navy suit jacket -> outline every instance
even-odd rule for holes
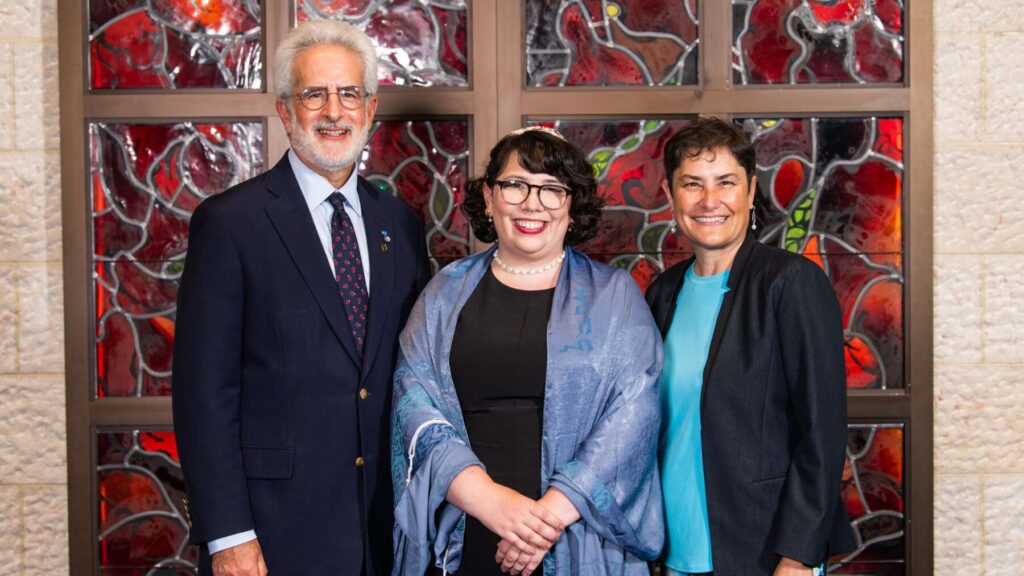
[[[853,551],[852,531],[839,493],[845,458],[847,416],[842,318],[835,292],[822,270],[806,258],[761,244],[748,232],[734,260],[706,359],[701,394],[701,438],[714,574],[718,576],[771,575],[781,555],[814,566],[831,554]],[[668,334],[690,259],[667,269],[647,290],[647,300],[664,337]]]
[[[429,274],[422,220],[399,200],[359,179],[358,191],[367,234],[370,265],[370,299],[364,358],[360,361],[333,275],[287,156],[271,170],[202,202],[190,222],[189,247],[179,293],[173,372],[174,423],[191,509],[191,543],[198,544],[254,528],[271,574],[276,576],[326,574],[358,575],[365,562],[366,574],[388,574],[392,559],[392,495],[390,475],[389,409],[398,335]],[[209,572],[209,558],[202,546],[200,572]],[[382,230],[392,239],[385,246]]]

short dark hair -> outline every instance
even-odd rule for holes
[[[711,152],[723,148],[729,151],[746,172],[749,183],[756,173],[756,152],[747,134],[737,126],[715,117],[703,117],[690,122],[673,135],[665,145],[663,156],[666,179],[670,184],[675,171],[683,162],[684,158],[689,159],[696,158],[707,152]]]
[[[597,233],[604,201],[598,194],[594,168],[578,147],[555,135],[539,130],[527,130],[504,136],[491,151],[483,175],[473,179],[467,185],[465,199],[460,207],[469,220],[475,236],[483,242],[493,242],[498,238],[493,222],[487,218],[483,187],[493,185],[512,154],[517,154],[519,162],[530,173],[551,175],[569,188],[571,201],[569,210],[570,224],[565,240],[567,244],[576,245],[593,238]]]

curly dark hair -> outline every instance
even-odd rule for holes
[[[530,173],[551,175],[570,189],[570,225],[565,238],[565,244],[576,245],[591,239],[597,234],[604,201],[598,194],[594,168],[579,148],[555,135],[539,130],[527,130],[504,136],[491,151],[483,176],[471,180],[466,187],[466,196],[461,208],[469,220],[475,236],[483,242],[494,242],[497,238],[495,227],[486,215],[485,186],[492,186],[512,154],[517,154],[520,165]]]

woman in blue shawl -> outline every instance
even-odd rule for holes
[[[480,240],[497,244],[485,252],[459,260],[438,273],[417,301],[401,336],[392,412],[392,464],[395,493],[395,575],[533,573],[549,575],[648,575],[647,561],[658,557],[663,541],[663,520],[656,456],[659,421],[658,383],[662,361],[661,338],[640,292],[626,271],[597,263],[568,247],[595,236],[602,206],[592,168],[581,151],[550,128],[530,128],[508,134],[492,150],[484,176],[469,184],[463,208]]]

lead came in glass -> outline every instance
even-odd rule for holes
[[[905,572],[906,545],[904,517],[904,432],[902,424],[850,424],[848,428],[847,459],[843,475],[842,492],[857,548],[851,554],[831,558],[829,573],[880,576],[902,576]]]
[[[297,22],[325,19],[338,19],[350,22],[365,32],[375,41],[378,54],[378,78],[382,85],[415,86],[468,86],[467,6],[465,0],[294,0]]]
[[[901,82],[903,78],[903,32],[904,0],[732,0],[733,14],[733,59],[734,81],[737,85],[758,84],[807,84]]]
[[[903,388],[903,275],[902,271],[903,125],[900,118],[806,118],[802,119],[747,119],[738,121],[752,137],[758,159],[758,234],[761,241],[804,255],[823,268],[835,288],[843,313],[848,388]]]
[[[263,61],[261,42],[261,10],[259,0],[218,0],[199,2],[192,0],[89,0],[89,44],[90,86],[94,89],[141,88],[237,88],[260,89]]]
[[[193,576],[196,572],[197,548],[187,544],[189,527],[183,503],[185,486],[173,432],[148,430],[113,431],[101,430],[96,434],[98,489],[98,544],[100,575],[105,576],[138,575],[153,574],[156,568],[161,575]]]
[[[527,86],[597,86],[628,85],[647,86],[692,85],[697,83],[697,56],[698,0],[622,0],[615,2],[599,0],[526,0],[525,12],[526,80]]]
[[[435,270],[469,253],[469,228],[468,223],[458,206],[462,201],[469,168],[469,123],[464,120],[404,121],[391,120],[374,122],[369,144],[370,152],[365,153],[360,164],[360,174],[383,190],[398,197],[424,218],[428,249]]]
[[[174,337],[175,301],[187,245],[188,223],[192,212],[204,198],[257,175],[263,168],[263,134],[260,122],[212,124],[130,124],[94,123],[89,126],[96,344],[96,396],[146,396],[170,394],[171,351]]]

